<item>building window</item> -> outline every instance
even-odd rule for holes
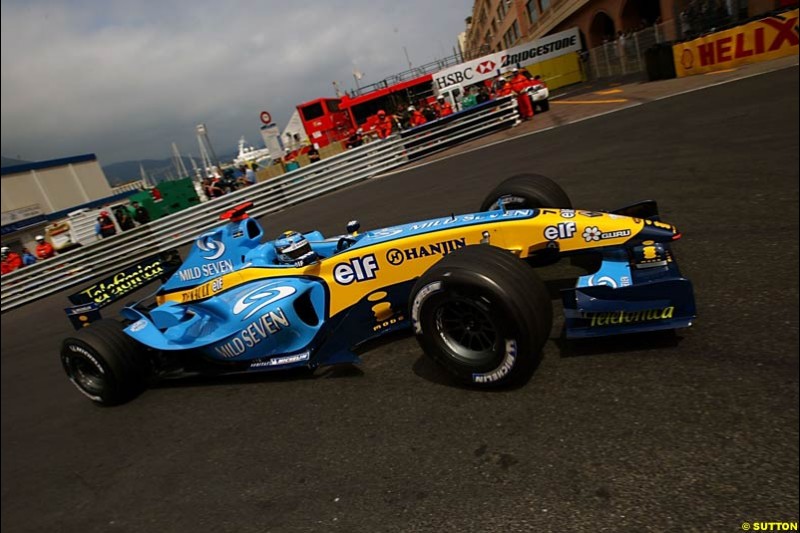
[[[507,5],[505,1],[506,0],[501,0],[498,6],[497,11],[497,19],[502,22],[502,21],[507,13],[508,6]]]
[[[513,24],[511,26],[508,31],[504,34],[503,41],[506,48],[510,47],[518,40],[519,36],[519,28],[518,21],[514,20]]]
[[[526,3],[526,8],[531,24],[535,24],[538,19],[539,15],[537,7],[537,0],[528,0],[527,5]]]
[[[541,0],[541,12],[543,13],[549,8],[550,4],[550,0]]]

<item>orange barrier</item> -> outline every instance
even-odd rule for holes
[[[798,9],[774,15],[727,30],[707,35],[700,38],[672,46],[677,77],[681,77],[729,69],[745,64],[774,59],[781,57],[798,54]]]

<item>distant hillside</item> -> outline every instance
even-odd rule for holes
[[[0,167],[6,167],[24,164],[31,163],[28,161],[0,156]]]
[[[140,179],[140,163],[151,178],[157,182],[176,177],[176,172],[171,158],[155,160],[150,159],[120,162],[102,166],[104,172],[111,187],[113,187]],[[23,164],[32,162],[2,156],[2,168]],[[236,153],[220,155],[220,161],[231,161],[236,157]],[[191,160],[184,156],[183,161],[187,170],[192,173],[192,168]],[[200,164],[196,158],[195,163]]]
[[[140,179],[140,163],[151,178],[157,181],[167,180],[170,175],[175,178],[176,172],[171,158],[157,160],[147,159],[139,161],[127,161],[105,165],[102,167],[109,183],[112,187]],[[183,161],[187,170],[192,174],[192,166],[191,161],[188,157],[183,157]],[[236,154],[227,154],[219,156],[222,161],[229,161],[235,158]],[[196,158],[194,163],[199,164],[199,162]]]

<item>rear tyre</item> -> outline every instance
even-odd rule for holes
[[[545,99],[541,101],[540,100],[539,104],[541,112],[545,112],[549,111],[549,99]]]
[[[507,209],[554,208],[571,208],[572,204],[567,194],[556,182],[542,175],[529,173],[516,175],[503,181],[488,194],[481,205],[480,211],[486,211],[499,209],[501,204]]]
[[[488,245],[477,245],[459,249],[446,256],[420,277],[411,292],[410,307],[416,337],[424,352],[460,382],[480,387],[493,387],[520,383],[530,377],[539,362],[542,348],[548,337],[552,326],[552,308],[547,290],[534,271],[507,251]]]
[[[124,333],[122,324],[114,320],[102,320],[76,332],[62,342],[61,357],[63,367],[68,377],[82,393],[95,402],[102,405],[115,405],[127,402],[137,396],[145,387],[148,370],[147,362],[137,353],[138,344]]]

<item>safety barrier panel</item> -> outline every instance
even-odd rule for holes
[[[678,77],[700,74],[729,69],[750,63],[769,60],[798,54],[798,8],[722,31],[713,33],[673,46],[673,55],[676,73]]]
[[[4,312],[100,277],[111,275],[130,265],[156,254],[190,243],[205,230],[218,224],[220,214],[245,201],[253,201],[255,205],[249,212],[252,216],[259,217],[320,196],[400,167],[410,161],[487,133],[512,126],[518,122],[515,98],[503,98],[477,106],[429,124],[343,152],[315,163],[190,208],[139,227],[3,275],[1,306]]]

